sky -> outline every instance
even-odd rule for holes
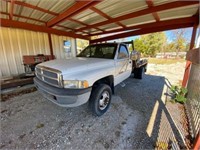
[[[173,31],[175,30],[170,30],[168,31],[164,31],[167,37],[167,39],[169,43],[173,41],[174,35]],[[186,31],[185,36],[187,39],[187,41],[190,41],[192,33],[192,28],[186,28]],[[139,38],[139,36],[132,36],[134,37],[130,37],[126,38],[126,41],[135,40],[137,38]]]

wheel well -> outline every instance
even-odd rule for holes
[[[100,79],[96,81],[93,85],[93,87],[94,87],[100,84],[106,84],[110,86],[113,94],[114,94],[114,77],[111,75],[112,76],[108,76]]]

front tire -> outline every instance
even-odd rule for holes
[[[105,84],[99,84],[101,85],[97,85],[92,91],[89,102],[89,106],[92,111],[93,114],[97,116],[100,116],[104,114],[108,109],[110,105],[112,96],[112,92],[110,86],[109,86]]]

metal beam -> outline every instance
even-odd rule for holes
[[[146,2],[149,8],[154,7],[153,1],[151,0],[146,0]],[[160,17],[158,16],[157,12],[155,12],[151,14],[153,15],[153,16],[156,21],[159,22],[160,21]]]
[[[98,14],[103,17],[109,20],[112,19],[112,18],[103,12],[98,9],[94,7],[90,8],[90,9]],[[126,28],[126,26],[119,22],[117,22],[115,23],[124,28]]]
[[[169,25],[161,27],[153,28],[140,29],[135,31],[128,32],[114,35],[101,38],[93,40],[91,40],[91,43],[95,43],[100,42],[112,40],[126,37],[139,35],[146,34],[150,33],[163,31],[168,30],[176,29],[181,28],[185,28],[193,26],[193,23],[186,23],[188,24],[183,24]]]
[[[194,144],[193,149],[195,150],[199,150],[200,148],[200,128],[199,130],[194,141],[194,143],[193,146]]]
[[[52,34],[48,33],[48,37],[50,50],[50,54],[52,58],[54,58],[53,49],[52,42],[51,35]]]
[[[9,19],[12,20],[13,18],[13,13],[15,0],[11,0],[10,9]]]
[[[195,25],[193,28],[193,30],[190,44],[190,50],[194,48],[196,36],[198,25]]]
[[[16,21],[5,19],[1,19],[0,22],[1,22],[1,26],[6,27],[10,27],[23,29],[30,30],[38,32],[43,32],[53,34],[65,36],[76,38],[85,39],[85,40],[89,40],[89,37],[76,34],[72,32],[67,32],[51,28],[49,28],[45,26],[41,26],[28,23]]]
[[[76,30],[76,31],[80,31],[89,29],[90,28],[94,28],[99,26],[103,26],[104,25],[113,23],[124,20],[137,17],[145,15],[156,12],[161,11],[167,10],[169,9],[182,7],[187,6],[198,4],[200,3],[197,1],[174,1],[176,2],[172,2],[165,4],[161,4],[163,5],[156,6],[142,10],[135,12],[125,15],[119,17],[113,18],[109,20],[98,23],[91,25],[87,26],[89,27],[84,27]]]
[[[190,73],[191,63],[192,62],[188,61],[186,63],[184,77],[183,76],[182,86],[185,87],[187,86],[188,81]],[[196,35],[197,30],[198,26],[199,25],[194,25],[192,34],[190,44],[190,49],[188,50],[192,50],[194,48]]]
[[[89,0],[85,1],[76,1],[76,3],[65,11],[57,16],[57,17],[49,21],[47,24],[48,27],[51,27],[75,15],[82,12],[83,11],[95,5],[101,1],[102,0],[96,1],[92,0]]]
[[[150,23],[139,25],[138,25],[127,27],[124,29],[118,29],[107,31],[101,32],[103,33],[90,34],[90,36],[94,36],[106,34],[111,34],[111,33],[115,34],[114,33],[127,31],[139,29],[144,28],[142,29],[147,28],[154,28],[168,25],[179,24],[194,23],[198,23],[199,21],[199,17],[197,16],[192,16],[194,17],[189,17],[185,18],[175,19],[163,21],[158,22]]]

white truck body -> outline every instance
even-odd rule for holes
[[[66,59],[54,60],[42,63],[36,66],[36,78],[34,78],[35,84],[39,91],[41,91],[44,96],[45,97],[60,106],[67,107],[73,107],[81,105],[85,103],[89,100],[94,84],[104,78],[108,77],[114,80],[109,84],[114,86],[112,88],[130,76],[132,71],[132,62],[130,58],[128,50],[125,44],[115,43],[116,48],[112,59],[98,58],[77,57],[70,59]],[[87,88],[78,89],[74,88],[66,88],[62,85],[65,80],[70,81],[85,81],[89,84]],[[126,55],[123,54],[122,57],[118,57],[121,55],[121,51],[123,51],[119,49],[123,49],[124,52],[127,51]],[[56,85],[53,84],[56,83]]]
[[[128,59],[120,59],[122,60],[114,59],[114,60],[95,58],[81,58],[75,57],[77,58],[67,59],[61,59],[50,61],[44,62],[37,66],[44,66],[49,68],[53,68],[62,72],[63,80],[86,80],[89,82],[89,86],[91,86],[98,80],[102,78],[111,75],[115,76],[114,77],[114,85],[116,85],[124,80],[130,76],[132,67],[131,64]]]

